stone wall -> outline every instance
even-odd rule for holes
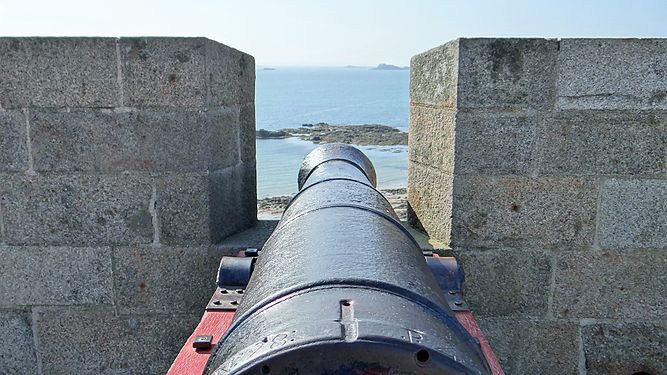
[[[411,222],[422,226],[431,236],[449,244],[467,272],[467,299],[508,374],[605,374],[667,374],[667,39],[459,39],[413,57],[411,74],[409,199]]]
[[[215,272],[220,255],[214,245],[227,236],[252,225],[256,218],[254,127],[254,59],[248,55],[205,38],[0,38],[0,374],[112,374],[164,373],[196,323],[215,286]]]

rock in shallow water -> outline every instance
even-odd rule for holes
[[[315,124],[303,124],[301,128],[291,128],[275,131],[271,131],[263,129],[258,130],[256,134],[258,139],[279,139],[291,136],[295,136],[307,141],[318,143],[343,143],[363,146],[368,145],[393,146],[394,145],[407,145],[408,134],[396,128],[390,126],[375,124],[353,125],[332,125],[325,123],[319,123]]]

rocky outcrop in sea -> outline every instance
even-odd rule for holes
[[[408,138],[408,134],[396,128],[390,126],[378,124],[348,125],[333,125],[325,123],[319,123],[315,124],[304,124],[299,128],[289,128],[276,131],[261,129],[256,132],[257,139],[277,139],[286,138],[294,136],[315,143],[343,143],[364,146],[370,145],[385,146],[407,145]]]

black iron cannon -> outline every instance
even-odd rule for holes
[[[329,144],[318,147],[306,157],[298,174],[299,192],[290,202],[275,230],[261,250],[246,257],[226,257],[222,260],[218,280],[218,289],[209,304],[208,311],[235,311],[231,324],[212,351],[205,370],[208,374],[492,374],[479,342],[455,317],[455,310],[466,310],[460,293],[463,280],[462,272],[452,259],[425,256],[415,239],[402,225],[388,201],[376,188],[376,173],[370,161],[361,151],[349,145]]]

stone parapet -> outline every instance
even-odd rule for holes
[[[667,258],[667,94],[667,42],[663,39],[487,39],[459,39],[413,57],[411,68],[408,197],[410,222],[424,229],[434,239],[449,245],[462,263],[467,274],[467,299],[476,315],[482,317],[489,338],[509,374],[542,373],[603,374],[664,373],[665,356],[650,343],[664,341],[667,279],[663,276]]]
[[[256,218],[254,88],[255,69],[253,56],[204,38],[0,38],[0,275],[0,373],[70,374],[75,373],[164,373],[199,318],[215,286],[216,272],[221,253],[216,246],[221,240],[254,225]]]

